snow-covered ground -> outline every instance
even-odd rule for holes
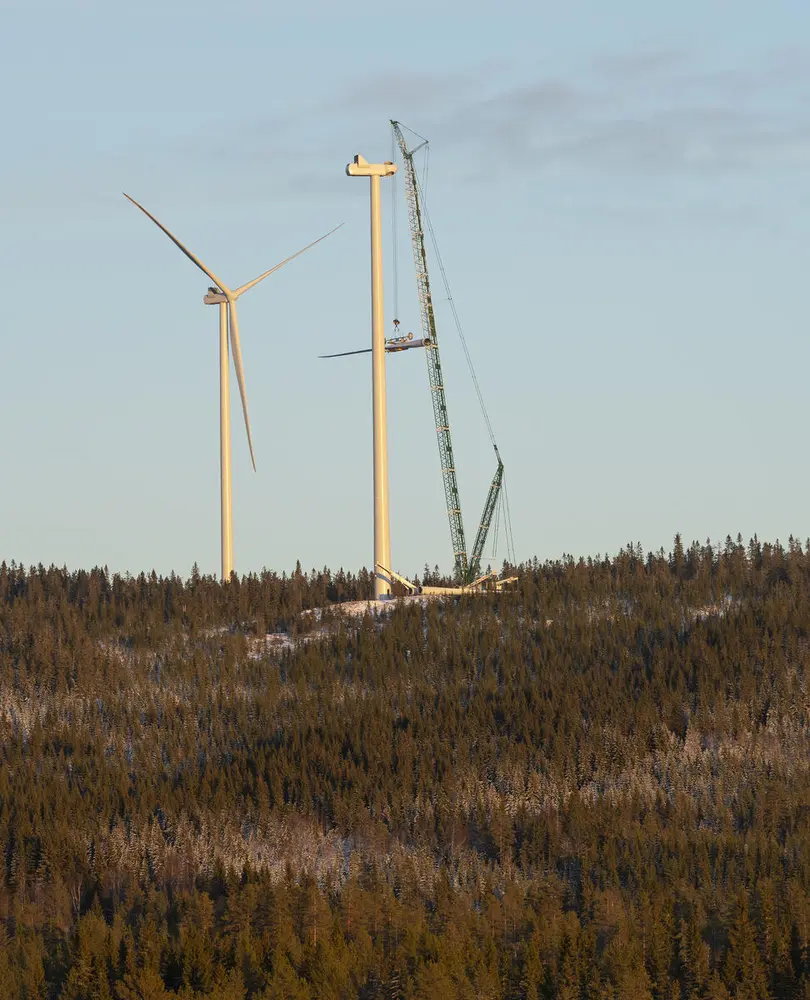
[[[396,608],[416,603],[423,607],[430,601],[447,599],[447,595],[439,594],[403,596],[386,600],[371,600],[351,601],[303,611],[300,616],[303,621],[311,623],[311,631],[296,635],[285,633],[268,633],[263,639],[255,638],[248,639],[252,656],[259,657],[268,652],[279,651],[321,639],[330,634],[340,619],[362,619],[367,613],[374,617],[389,617]],[[723,601],[685,610],[684,623],[697,620],[704,621],[712,617],[724,617],[738,603],[727,596]],[[620,613],[628,614],[631,609],[625,605],[620,612],[606,600],[604,608],[590,609],[589,617],[592,621],[600,619],[613,619]],[[553,618],[544,619],[545,627],[549,628],[555,623]],[[330,616],[323,622],[324,611]]]
[[[320,621],[324,610],[328,610],[332,615],[344,615],[350,617],[362,617],[367,612],[371,614],[379,613],[384,614],[390,614],[396,607],[419,602],[423,607],[430,600],[442,599],[443,595],[409,595],[385,600],[368,600],[352,601],[331,605],[326,609],[318,608],[302,612],[301,618],[313,617],[316,621]]]

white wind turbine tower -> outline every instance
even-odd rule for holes
[[[223,581],[229,581],[233,568],[232,483],[231,470],[229,362],[228,334],[233,355],[252,465],[256,469],[248,411],[240,342],[236,301],[244,293],[292,260],[333,233],[334,229],[247,283],[232,290],[186,247],[149,211],[124,192],[125,197],[153,221],[196,266],[215,283],[204,298],[205,304],[219,304],[220,422],[221,475],[221,568]]]

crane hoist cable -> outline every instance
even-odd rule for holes
[[[417,178],[417,185],[423,211],[423,216],[438,265],[447,300],[450,308],[482,413],[500,468],[502,464],[500,453],[472,359],[450,286],[449,281],[426,203],[424,184],[420,185]],[[504,522],[507,551],[507,559],[515,563],[515,552],[509,504],[505,478],[505,470],[502,471],[503,489],[501,494],[499,484],[496,491],[494,480],[490,493],[493,498],[493,503],[500,501],[504,507]],[[482,518],[482,528],[486,519]],[[425,152],[429,151],[428,145]]]
[[[464,354],[477,396],[481,412],[485,421],[491,442],[497,454],[498,450],[494,433],[474,366],[449,284],[448,278],[435,235],[428,211],[423,199],[423,214],[441,275],[447,299],[462,346]],[[420,197],[422,192],[420,187]]]
[[[398,214],[398,185],[391,183],[391,210],[392,242],[393,284],[393,307],[394,327],[398,331],[399,321],[399,265],[398,228],[397,224]],[[392,131],[391,152],[391,162],[395,162],[396,154],[396,137]]]
[[[506,479],[504,474],[503,487],[504,504],[503,502],[507,555],[507,559],[513,566],[517,565],[516,553],[512,528],[511,513],[508,498],[508,493]]]
[[[403,159],[403,171],[423,332],[427,345],[426,356],[442,471],[442,476],[454,554],[456,575],[464,584],[480,575],[480,563],[490,526],[500,502],[507,502],[502,490],[504,467],[450,288],[449,283],[425,202],[424,192],[427,176],[428,139],[392,120],[392,130]],[[467,557],[466,544],[440,360],[434,310],[429,278],[424,233],[426,227],[429,234],[479,403],[497,459],[497,468],[489,490],[471,554]],[[422,148],[426,148],[426,162],[421,185],[417,175],[413,159],[415,153]],[[409,150],[401,128],[420,139],[420,144]]]

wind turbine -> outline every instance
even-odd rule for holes
[[[339,226],[240,287],[232,289],[219,278],[151,213],[125,192],[125,197],[157,225],[188,258],[214,283],[204,298],[205,304],[219,304],[220,423],[221,475],[221,559],[222,581],[228,581],[233,570],[233,541],[229,372],[229,337],[241,400],[251,460],[255,472],[256,466],[249,419],[236,304],[241,295],[334,232]]]

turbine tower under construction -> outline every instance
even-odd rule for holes
[[[398,168],[391,162],[371,164],[358,154],[346,168],[347,176],[369,177],[370,183],[371,256],[372,344],[373,400],[373,474],[374,506],[374,598],[380,599],[390,596],[392,590],[391,567],[387,440],[386,387],[382,250],[382,233],[380,187],[381,177],[394,175]]]

